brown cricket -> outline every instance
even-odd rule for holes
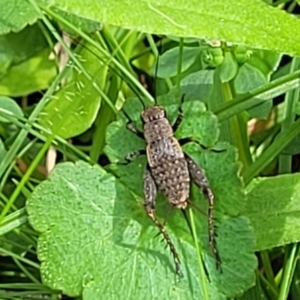
[[[181,209],[185,209],[190,202],[189,198],[191,181],[193,181],[202,191],[209,202],[208,213],[209,242],[216,260],[218,268],[221,262],[217,249],[213,219],[214,196],[204,172],[188,155],[184,153],[178,140],[174,137],[174,133],[178,127],[182,119],[182,113],[181,108],[177,119],[173,127],[167,118],[165,108],[155,105],[147,108],[141,113],[141,117],[143,124],[143,134],[134,128],[131,123],[127,124],[127,128],[145,139],[147,144],[146,150],[135,151],[125,158],[129,161],[141,154],[146,154],[148,163],[143,177],[144,183],[144,192],[145,206],[147,213],[159,229],[171,251],[175,264],[176,273],[181,275],[180,262],[177,252],[169,236],[164,227],[155,216],[155,202],[158,188],[162,192],[172,206]]]

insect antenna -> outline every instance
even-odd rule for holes
[[[157,93],[156,95],[157,91],[157,75],[159,63],[159,54],[157,51],[156,64],[155,68],[154,81],[154,97],[155,103],[157,106]]]
[[[156,61],[154,73],[153,91],[155,105],[157,105],[157,76],[159,65],[159,60],[160,52],[162,48],[162,37],[159,42],[159,46],[157,47],[154,40],[152,36],[148,34],[147,37],[150,45],[156,58]]]

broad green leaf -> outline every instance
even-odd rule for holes
[[[265,75],[258,69],[247,63],[240,67],[237,75],[234,81],[235,92],[238,94],[245,94],[254,89],[260,87],[264,85],[268,82]],[[272,102],[270,100],[256,106],[248,110],[249,114],[254,118],[263,119],[267,117],[272,107]]]
[[[204,260],[211,280],[210,284],[222,294],[232,297],[249,288],[254,282],[254,270],[256,266],[256,260],[253,254],[254,241],[249,220],[241,215],[241,211],[244,210],[245,198],[242,187],[241,179],[238,175],[240,165],[237,161],[237,154],[235,149],[229,145],[221,152],[215,152],[211,150],[202,150],[200,146],[194,143],[189,143],[183,148],[205,171],[215,195],[215,216],[218,235],[217,242],[222,260],[223,272],[221,276],[215,267],[215,261],[208,242],[208,236],[207,217],[197,213],[197,230],[202,243]],[[106,137],[107,146],[104,150],[108,157],[116,161],[123,161],[128,152],[145,148],[144,141],[138,138],[126,128],[126,120],[123,116],[119,116],[118,120],[109,125]],[[196,101],[189,101],[183,104],[184,118],[182,122],[182,126],[186,132],[189,128],[195,133],[196,129],[206,131],[201,142],[209,144],[211,140],[210,134],[217,138],[218,132],[214,116],[206,112],[202,103],[198,106]],[[128,165],[112,165],[111,170],[132,193],[143,203],[143,175],[146,164],[146,156],[140,156]],[[192,243],[187,224],[174,207],[174,212],[168,220],[168,225],[179,238]],[[207,211],[207,202],[198,188],[193,187],[191,200],[203,211]],[[168,209],[168,202],[160,195],[157,200],[157,208],[158,216],[163,220],[166,216]],[[137,108],[142,106],[138,99],[130,99],[128,106]],[[132,112],[129,116],[135,120],[140,115],[140,111]],[[165,104],[166,110],[173,112],[174,100],[170,102],[171,109]],[[200,127],[201,119],[205,119],[207,126]],[[176,136],[180,139],[186,136],[181,134],[179,129]],[[200,108],[198,112],[194,112],[192,107]],[[233,237],[237,237],[234,242],[234,248],[232,241]],[[180,101],[177,97],[177,108]],[[158,104],[161,100],[164,98],[158,98]],[[190,127],[193,123],[195,127]],[[216,138],[212,139],[216,142]]]
[[[24,28],[27,24],[32,24],[37,21],[38,16],[36,12],[31,5],[27,1],[19,0],[13,0],[15,1],[7,0],[0,0],[1,13],[0,14],[0,35],[6,34],[10,32],[17,32]]]
[[[298,33],[300,30],[300,21],[296,18],[278,8],[269,6],[260,0],[239,0],[238,5],[230,0],[204,0],[200,1],[192,0],[187,3],[179,0],[133,1],[135,0],[123,1],[108,1],[99,3],[91,0],[86,1],[70,0],[54,0],[54,5],[61,9],[72,13],[79,16],[109,24],[125,27],[134,30],[158,34],[175,35],[185,37],[194,37],[216,39],[224,40],[248,45],[254,48],[268,49],[293,55],[300,55],[300,38]]]
[[[32,26],[28,26],[21,31],[16,33],[11,33],[4,35],[0,36],[0,80],[6,72],[11,65],[15,65],[27,60],[48,46],[46,39],[39,26],[36,24]],[[22,51],[19,50],[22,49]]]
[[[238,66],[237,62],[231,53],[232,52],[226,51],[224,55],[224,59],[223,63],[219,66],[219,70],[220,78],[222,83],[227,82],[228,82],[233,79],[236,75],[238,71]]]
[[[30,224],[41,234],[38,241],[38,255],[41,262],[41,273],[43,282],[52,288],[60,290],[69,295],[73,296],[83,294],[83,300],[102,299],[110,299],[112,294],[117,300],[122,298],[133,299],[202,299],[198,278],[196,253],[194,247],[188,243],[171,235],[176,247],[181,254],[182,265],[185,276],[180,282],[174,283],[173,263],[169,251],[165,249],[165,245],[156,237],[157,229],[146,216],[142,205],[130,191],[99,167],[93,167],[83,162],[75,163],[63,163],[56,166],[49,179],[40,184],[33,193],[27,204]],[[218,295],[215,288],[210,284],[210,299],[225,300],[224,296]]]
[[[23,116],[23,112],[19,105],[16,102],[16,101],[8,97],[2,96],[0,96],[0,122],[6,123],[10,123],[11,122],[4,117],[6,116],[1,116],[1,110],[4,110],[6,114],[7,113],[11,113],[11,115],[22,117]]]
[[[100,60],[95,55],[95,53],[101,55],[94,49],[90,49],[83,48],[79,55],[82,66],[87,70],[92,78],[92,80],[87,79],[83,72],[70,62],[69,67],[72,72],[72,79],[57,92],[51,100],[44,108],[40,115],[40,124],[46,128],[48,128],[53,132],[65,138],[69,138],[78,135],[88,129],[93,124],[100,106],[101,98],[94,86],[96,82],[100,88],[103,88],[105,84],[108,67],[102,64]]]
[[[163,53],[164,54],[160,56],[158,63],[157,77],[162,78],[174,77],[178,74],[177,64],[179,57],[179,47],[175,47],[171,49]],[[200,51],[199,47],[183,47],[182,59],[181,73],[187,70],[195,61],[200,52]],[[152,70],[152,74],[155,74],[156,65],[155,67],[155,64]]]
[[[253,181],[249,188],[247,204],[244,214],[249,217],[252,225],[253,225],[256,237],[256,250],[258,251],[284,245],[289,243],[296,242],[300,240],[299,228],[300,224],[299,219],[300,193],[300,174],[288,174],[265,178],[260,178]]]
[[[50,60],[49,57],[50,53],[49,49],[45,49],[40,52],[35,56],[21,63],[10,68],[6,75],[0,80],[0,94],[16,97],[21,96],[27,95],[37,91],[43,90],[49,87],[50,84],[56,74],[56,68],[54,60]]]

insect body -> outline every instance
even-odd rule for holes
[[[187,200],[189,196],[190,186],[190,178],[188,169],[188,165],[180,145],[173,135],[173,130],[165,115],[165,110],[159,106],[152,106],[144,111],[142,114],[142,119],[144,123],[144,134],[147,145],[146,151],[149,167],[149,172],[146,172],[145,177],[152,176],[157,186],[162,192],[172,205],[183,210],[187,205]],[[147,192],[147,185],[144,186]]]
[[[189,198],[190,190],[190,182],[193,181],[203,192],[209,202],[208,216],[209,236],[209,241],[217,261],[217,267],[220,263],[220,259],[217,251],[213,221],[213,214],[214,196],[211,190],[207,179],[202,169],[187,155],[183,151],[179,142],[174,136],[174,132],[181,121],[182,116],[180,113],[173,129],[166,116],[165,108],[157,105],[146,108],[141,115],[144,131],[143,136],[147,142],[146,152],[148,163],[144,175],[144,188],[145,206],[147,213],[157,226],[164,237],[173,255],[176,271],[176,273],[181,274],[179,257],[173,244],[163,225],[158,220],[155,215],[155,201],[158,188],[173,206],[180,209],[185,209],[190,202]],[[128,126],[130,130],[141,135],[136,129]],[[137,151],[132,156],[145,153],[145,151]]]

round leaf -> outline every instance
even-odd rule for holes
[[[218,234],[217,243],[222,261],[223,270],[222,274],[216,270],[214,257],[210,248],[208,240],[208,229],[206,212],[208,208],[207,201],[199,189],[193,186],[191,199],[199,209],[204,212],[204,216],[197,212],[197,231],[203,247],[202,252],[210,278],[212,286],[219,291],[219,295],[225,295],[231,298],[254,284],[255,277],[253,272],[256,267],[256,259],[254,255],[254,237],[248,219],[240,215],[245,205],[245,195],[242,188],[242,183],[239,174],[240,165],[237,161],[237,153],[234,147],[226,145],[222,151],[204,150],[195,143],[189,143],[183,147],[184,151],[202,167],[206,174],[215,195],[215,220]],[[197,141],[201,134],[202,142],[213,146],[217,142],[218,132],[216,117],[206,110],[205,106],[200,101],[188,101],[183,103],[184,118],[176,134],[178,138],[191,136]],[[143,203],[143,175],[147,162],[145,156],[140,156],[128,165],[112,165],[111,170],[130,191]],[[117,121],[108,127],[106,140],[107,144],[106,153],[109,157],[118,157],[123,161],[126,154],[123,150],[130,144],[133,150],[139,150],[142,144],[133,149],[134,140],[115,138],[113,133],[118,129],[118,136],[126,136],[128,130],[124,124],[125,118],[123,122]],[[167,223],[175,235],[183,240],[193,244],[192,238],[185,220],[175,208]],[[157,199],[156,204],[157,215],[161,220],[165,219],[169,209],[168,201],[160,195]],[[140,101],[137,99],[131,99],[131,102]],[[169,105],[174,106],[174,99]],[[141,111],[137,111],[136,116],[140,115]],[[168,104],[165,107],[168,112]],[[199,121],[203,118],[203,124]],[[204,126],[205,120],[208,124]],[[233,245],[233,237],[235,240]]]
[[[71,296],[83,294],[83,299],[110,299],[112,294],[117,300],[125,296],[129,299],[203,299],[199,285],[196,254],[193,246],[170,233],[175,246],[181,254],[182,268],[186,278],[174,283],[174,268],[169,251],[165,249],[165,244],[158,239],[153,237],[157,234],[157,229],[147,217],[142,205],[130,191],[99,167],[93,167],[83,162],[73,163],[63,163],[57,166],[48,179],[39,185],[33,193],[27,204],[30,224],[41,233],[38,242],[38,255],[41,262],[41,272],[44,283]],[[209,285],[210,299],[216,299],[225,300],[224,296],[218,294],[213,286]]]

